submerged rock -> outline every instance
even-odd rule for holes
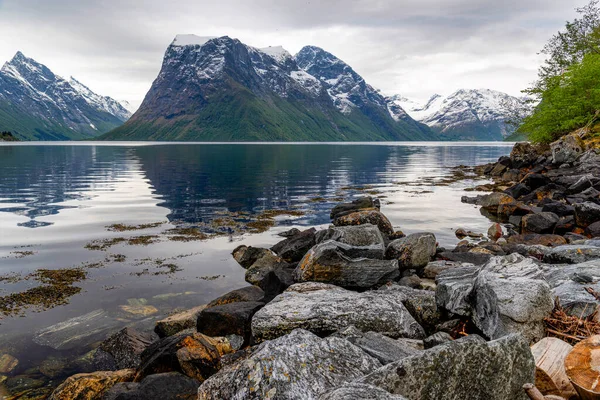
[[[397,259],[401,269],[416,269],[424,267],[429,263],[436,253],[437,242],[434,234],[430,233],[415,233],[403,238],[392,241],[388,246],[386,252],[386,257],[390,259]]]
[[[360,289],[367,289],[399,278],[400,274],[397,261],[393,260],[358,258],[350,258],[347,254],[357,254],[353,246],[329,240],[317,245],[310,250],[299,264],[295,271],[296,282],[323,282],[347,288]]]
[[[252,335],[257,342],[273,339],[286,334],[298,328],[305,329],[319,335],[327,335],[352,324],[362,331],[371,331],[378,332],[390,337],[424,338],[424,330],[410,314],[403,304],[404,294],[394,291],[372,291],[357,293],[336,286],[320,283],[300,283],[292,286],[255,314],[252,320]]]
[[[9,354],[4,354],[0,356],[0,374],[7,374],[11,372],[16,368],[19,363],[19,360],[15,357]]]
[[[445,400],[468,399],[503,400],[524,400],[528,398],[522,388],[523,384],[534,382],[535,363],[527,341],[518,335],[512,335],[487,343],[477,341],[455,341],[435,347],[421,353],[384,366],[361,379],[358,382],[380,387],[392,394],[399,394],[411,400]]]
[[[139,383],[125,382],[127,383],[119,383],[112,387],[101,400],[195,400],[197,397],[197,393],[199,382],[186,376],[176,372],[154,374],[147,377]]]
[[[203,305],[175,314],[156,322],[154,330],[160,338],[171,336],[184,330],[197,327],[196,326],[197,319],[201,311],[205,309],[207,305]]]
[[[120,382],[125,382],[133,380],[135,371],[131,369],[111,372],[105,371],[74,375],[69,378],[54,390],[54,392],[50,395],[49,400],[80,400],[101,399],[106,392],[116,384]]]
[[[297,329],[289,334],[261,344],[245,359],[224,368],[203,383],[198,390],[198,398],[203,400],[290,399],[317,399],[319,395],[363,376],[382,366],[377,360],[346,340],[334,337],[321,338],[305,330]]]
[[[99,348],[112,356],[118,369],[137,368],[140,363],[140,355],[155,339],[154,335],[139,332],[132,328],[124,328],[107,339],[101,344]]]

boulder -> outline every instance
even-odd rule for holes
[[[549,316],[554,307],[553,295],[548,284],[544,279],[543,269],[530,259],[517,254],[512,254],[508,256],[492,258],[482,269],[475,280],[473,287],[472,300],[474,304],[472,321],[489,338],[496,339],[511,333],[520,333],[531,342],[539,341],[545,334],[545,326],[543,320]]]
[[[525,234],[523,235],[515,235],[511,236],[507,239],[508,244],[514,245],[521,244],[530,246],[533,245],[539,245],[551,247],[559,246],[567,244],[566,238],[558,235],[544,234]]]
[[[574,183],[567,188],[568,193],[571,194],[577,194],[593,186],[592,179],[594,179],[593,175],[589,174],[585,174],[587,175],[582,176]]]
[[[440,260],[430,262],[422,271],[424,278],[430,279],[434,279],[442,272],[448,269],[456,268],[464,266],[473,266],[463,263],[450,261]]]
[[[444,271],[436,277],[436,281],[437,287],[435,296],[437,305],[441,308],[448,311],[453,314],[463,316],[471,316],[472,308],[470,298],[475,279],[479,273],[481,267],[473,266],[455,268]]]
[[[455,251],[444,251],[438,254],[438,258],[442,260],[458,263],[464,264],[481,265],[485,264],[492,256],[489,254],[474,253]]]
[[[503,204],[508,204],[515,203],[515,199],[509,195],[499,192],[495,192],[490,194],[482,196],[477,203],[479,205],[485,210],[495,215],[498,213],[498,207]]]
[[[101,399],[106,392],[116,384],[120,382],[125,382],[133,380],[135,371],[131,369],[116,371],[105,371],[89,373],[76,374],[68,378],[52,392],[48,400],[80,400]]]
[[[245,343],[249,343],[251,332],[251,322],[253,315],[265,304],[261,302],[238,302],[207,308],[202,311],[198,317],[197,322],[197,331],[206,335],[214,337],[221,336],[236,335],[241,336],[245,339]]]
[[[261,302],[265,295],[264,291],[260,288],[256,286],[250,286],[238,289],[237,289],[227,293],[212,301],[206,306],[208,308],[216,306],[221,305],[239,302]]]
[[[437,306],[435,291],[429,290],[421,290],[394,284],[387,284],[379,290],[399,292],[404,296],[403,304],[416,321],[424,328],[426,332],[433,332],[442,319],[442,315]]]
[[[289,264],[279,257],[269,252],[254,262],[251,266],[247,268],[245,276],[245,281],[253,285],[259,286],[265,277],[271,272],[275,271],[275,270],[289,267]]]
[[[233,351],[229,342],[226,338],[212,338],[199,333],[190,333],[172,336],[162,339],[149,346],[141,355],[141,362],[134,380],[138,382],[150,375],[166,372],[180,372],[200,381],[215,373],[220,367],[220,357]]]
[[[362,331],[371,331],[378,332],[390,337],[423,338],[424,334],[423,328],[417,323],[403,304],[406,295],[396,291],[370,291],[358,293],[328,284],[307,282],[293,285],[255,314],[252,320],[252,335],[257,342],[273,339],[286,334],[298,328],[305,329],[322,336],[330,334],[352,324]]]
[[[569,315],[586,318],[593,314],[600,303],[586,288],[590,288],[600,294],[600,263],[596,260],[576,264],[563,266],[559,268],[552,268],[547,271],[545,276],[546,280],[552,288],[553,295],[557,297],[561,306]]]
[[[233,400],[252,399],[316,399],[319,395],[359,378],[381,366],[379,361],[345,339],[334,337],[321,338],[305,330],[297,329],[287,335],[259,344],[248,357],[224,368],[203,383],[198,390],[198,400],[214,400],[229,399]]]
[[[182,374],[175,372],[169,372],[152,375],[147,377],[139,383],[119,383],[112,387],[102,398],[102,400],[196,400],[199,382]]]
[[[320,396],[318,400],[398,400],[406,400],[406,398],[398,395],[393,395],[383,389],[370,385],[358,383],[349,383],[334,390],[328,392]]]
[[[442,344],[450,342],[454,340],[452,336],[449,334],[445,332],[436,332],[436,333],[428,337],[423,340],[424,347],[425,349],[429,349]]]
[[[561,217],[572,215],[574,214],[574,207],[561,202],[555,201],[551,201],[551,202],[544,204],[542,208],[542,212],[550,212],[555,214]]]
[[[391,259],[397,259],[401,269],[416,269],[425,267],[432,259],[436,253],[437,244],[435,235],[431,233],[415,233],[403,238],[391,241],[386,250],[386,258]]]
[[[489,238],[493,241],[497,240],[503,236],[503,232],[502,227],[499,223],[494,223],[496,224],[491,225],[488,230],[487,233],[488,238]]]
[[[338,218],[358,211],[369,210],[380,210],[380,203],[378,199],[374,199],[371,197],[365,196],[367,197],[362,197],[355,200],[350,203],[342,203],[335,206],[332,210],[330,214],[331,221]]]
[[[352,325],[333,334],[332,337],[339,337],[347,340],[360,348],[368,354],[377,359],[384,365],[418,353],[424,348],[421,342],[410,345],[403,341],[408,339],[393,339],[376,332],[363,332]]]
[[[347,288],[356,289],[367,289],[399,278],[400,272],[397,260],[390,260],[359,258],[350,258],[347,254],[356,254],[354,247],[331,240],[328,240],[317,245],[310,250],[299,264],[295,271],[296,282],[319,282],[328,283]]]
[[[529,166],[535,162],[539,154],[536,150],[535,146],[528,142],[519,142],[514,145],[510,155],[510,158],[512,162],[512,166],[516,168],[520,168],[524,167]]]
[[[250,246],[241,245],[234,249],[232,253],[233,257],[243,268],[247,269],[259,259],[267,255],[271,255],[273,254],[270,250],[262,248],[258,248]]]
[[[290,238],[300,233],[302,231],[298,230],[300,229],[294,228],[289,229],[289,230],[278,233],[277,235],[282,237],[289,238]]]
[[[360,211],[341,216],[335,219],[333,223],[336,226],[349,226],[371,224],[376,225],[383,234],[388,235],[394,235],[394,230],[392,224],[382,213],[376,210],[372,210],[368,211]]]
[[[588,225],[588,226],[586,229],[586,234],[587,234],[592,237],[597,238],[595,237],[600,237],[600,221]]]
[[[544,186],[545,186],[551,182],[549,178],[545,175],[537,173],[530,173],[524,177],[521,183],[525,184],[528,187],[533,190],[535,190]]]
[[[383,259],[385,252],[385,242],[380,230],[376,225],[367,224],[356,226],[335,227],[320,231],[316,234],[316,242],[319,243],[331,240],[351,246],[345,252],[346,255],[354,258],[358,258],[362,257],[366,258]]]
[[[575,220],[578,226],[584,228],[596,222],[600,221],[600,205],[592,202],[584,202],[582,203],[578,203],[573,205],[575,212]]]
[[[155,326],[154,331],[161,338],[174,335],[187,329],[195,328],[198,317],[201,311],[205,309],[207,305],[201,305],[179,313],[171,315],[164,319],[157,321]]]
[[[518,183],[518,184],[511,186],[503,192],[515,199],[517,199],[528,194],[533,190],[526,185],[522,183]]]
[[[302,259],[307,252],[315,245],[315,238],[316,230],[315,228],[311,228],[297,234],[278,243],[270,249],[286,261],[289,262],[296,262]]]
[[[127,327],[116,333],[101,343],[99,348],[112,356],[118,369],[138,368],[140,362],[140,354],[155,340],[155,335],[138,332],[137,330]]]
[[[577,160],[582,154],[584,152],[585,146],[580,137],[576,134],[569,134],[554,142],[550,145],[552,153],[552,160],[553,164],[558,164],[571,163]]]
[[[540,212],[542,213],[530,214],[526,215],[522,218],[521,227],[521,234],[533,233],[537,233],[541,234],[548,233],[552,233],[555,227],[559,220],[559,218],[556,214],[548,212]]]
[[[376,371],[358,380],[358,382],[379,387],[393,394],[399,394],[411,400],[445,400],[468,399],[503,400],[524,400],[528,399],[522,388],[523,384],[534,382],[535,363],[527,341],[518,335],[511,335],[488,343],[482,343],[478,341],[456,341],[438,346],[414,356],[406,358],[382,367]]]
[[[573,245],[565,245],[556,247],[546,254],[543,259],[545,263],[556,264],[576,264],[588,261],[600,259],[600,247],[585,244],[581,245],[577,244],[577,245],[571,244]]]

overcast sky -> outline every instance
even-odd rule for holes
[[[307,44],[321,47],[347,62],[372,85],[387,94],[399,94],[422,101],[434,93],[447,94],[459,88],[490,88],[516,95],[534,79],[541,59],[537,54],[549,37],[576,16],[574,8],[585,5],[587,0],[213,0],[0,0],[0,64],[9,59],[19,50],[45,64],[57,74],[67,77],[72,75],[98,93],[139,105],[159,71],[165,49],[177,33],[191,33],[203,36],[231,36],[253,46],[282,45],[293,54]]]

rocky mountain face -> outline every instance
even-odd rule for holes
[[[304,48],[294,57],[281,47],[255,48],[227,36],[218,38],[178,35],[167,50],[161,70],[139,109],[126,124],[102,137],[108,140],[191,140],[214,141],[330,141],[391,140],[433,140],[437,137],[426,125],[418,123],[397,108],[397,115],[390,113],[386,100],[345,63],[321,49],[310,46]]]
[[[129,118],[130,114],[121,104],[109,97],[100,96],[73,78],[68,80],[56,75],[45,66],[19,52],[0,69],[0,130],[13,132],[16,137],[22,140],[66,140],[92,138],[104,133],[120,125]]]
[[[417,103],[401,96],[393,96],[388,98],[389,103],[404,108],[410,116],[419,121],[426,124],[439,134],[442,140],[482,140],[497,141],[504,140],[514,132],[514,127],[510,126],[507,122],[513,112],[521,110],[525,112],[527,108],[524,99],[511,96],[505,93],[487,89],[471,90],[461,89],[448,96],[434,95],[423,105]]]

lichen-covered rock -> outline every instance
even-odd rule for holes
[[[335,333],[331,336],[343,338],[347,340],[353,344],[359,347],[368,354],[377,359],[384,365],[415,354],[423,350],[423,342],[412,339],[393,339],[376,332],[363,332],[352,325]],[[407,340],[418,342],[411,346],[406,343]]]
[[[252,320],[252,335],[257,342],[273,339],[286,334],[298,328],[305,329],[319,335],[327,335],[352,324],[362,331],[371,331],[378,332],[390,337],[424,338],[424,330],[410,314],[403,304],[404,294],[394,291],[371,291],[357,293],[332,285],[311,282],[295,284],[255,314]]]
[[[278,256],[289,262],[298,262],[307,253],[309,249],[315,245],[315,238],[316,230],[315,228],[311,228],[297,234],[278,243],[271,248]]]
[[[544,271],[530,259],[517,254],[513,254],[509,256],[492,258],[482,269],[474,283],[472,298],[475,305],[473,309],[473,322],[485,335],[492,339],[496,339],[511,333],[520,333],[531,342],[539,341],[545,334],[545,326],[543,320],[549,316],[554,307],[553,295],[548,284],[544,279]]]
[[[211,337],[215,337],[232,335],[236,335],[244,337],[245,343],[249,342],[251,334],[250,324],[253,315],[265,304],[261,302],[236,302],[207,308],[200,313],[197,320],[197,331]]]
[[[250,246],[241,245],[234,249],[232,253],[233,257],[243,268],[247,269],[259,259],[267,255],[274,255],[270,250],[262,248],[258,248]]]
[[[428,264],[436,253],[437,248],[435,235],[431,233],[415,233],[403,238],[392,241],[388,246],[386,252],[386,258],[398,260],[401,269],[416,269],[424,267]]]
[[[129,382],[115,384],[102,398],[102,400],[195,400],[197,397],[198,381],[176,372],[170,372],[151,375],[147,377],[139,383],[133,383]]]
[[[438,346],[418,354],[387,365],[357,381],[358,382],[380,387],[393,394],[399,394],[410,400],[445,400],[468,399],[503,400],[524,400],[528,398],[522,388],[523,384],[534,382],[535,363],[527,341],[519,335],[510,335],[488,343],[482,343],[478,341],[455,341]]]
[[[376,210],[367,210],[355,212],[336,218],[332,223],[336,226],[349,226],[371,224],[376,225],[383,234],[388,235],[394,235],[394,230],[392,225],[385,215]]]
[[[331,240],[348,245],[350,247],[344,252],[347,256],[355,258],[364,258],[383,259],[385,251],[385,242],[380,230],[375,225],[365,224],[366,225],[354,226],[334,227],[317,232],[316,238],[316,242],[319,243],[326,241]]]
[[[350,383],[319,396],[319,400],[393,400],[406,400],[406,398],[398,395],[393,395],[383,389],[370,385],[358,383]]]
[[[330,216],[331,220],[334,220],[338,218],[358,211],[369,210],[380,210],[380,203],[378,199],[374,199],[368,196],[364,196],[366,197],[361,197],[355,200],[350,203],[341,203],[335,206],[331,211]]]
[[[509,195],[499,192],[495,192],[490,194],[485,195],[478,199],[477,204],[481,206],[485,210],[495,215],[498,213],[498,207],[503,204],[508,204],[515,203],[515,199]]]
[[[118,369],[138,368],[140,362],[140,355],[154,340],[157,336],[140,332],[132,328],[127,327],[116,333],[104,341],[99,348],[112,356]]]
[[[569,134],[554,142],[550,145],[552,153],[552,160],[553,164],[561,164],[574,162],[584,153],[585,146],[578,134]]]
[[[437,305],[435,291],[429,290],[421,290],[394,284],[390,284],[382,287],[380,290],[391,290],[400,293],[404,295],[403,303],[409,312],[418,323],[424,328],[426,332],[433,332],[442,319],[442,314]]]
[[[399,278],[400,274],[397,260],[392,260],[357,258],[351,258],[348,253],[355,254],[353,246],[329,240],[316,245],[309,251],[299,264],[295,271],[296,282],[319,282],[328,283],[347,288],[358,289],[367,289]]]
[[[135,371],[131,369],[116,371],[105,371],[89,373],[77,374],[70,377],[54,390],[54,392],[50,395],[49,400],[90,400],[101,399],[104,394],[117,383],[130,381],[134,378]]]
[[[425,349],[429,349],[442,344],[450,342],[454,340],[451,335],[445,332],[436,332],[436,333],[428,337],[423,340],[423,344]]]
[[[237,289],[227,293],[210,302],[206,308],[227,304],[239,302],[245,302],[252,301],[261,302],[265,295],[264,291],[260,288],[256,286],[248,286],[243,288]]]
[[[269,273],[281,268],[285,268],[289,267],[289,264],[279,257],[270,252],[258,259],[246,270],[245,277],[246,282],[260,287],[261,283]]]
[[[552,249],[544,255],[544,262],[555,264],[576,264],[599,259],[600,257],[600,247],[592,245],[584,244],[578,245],[573,244],[571,245],[565,245],[556,247]]]
[[[174,335],[187,329],[195,328],[197,319],[201,311],[205,309],[207,305],[201,305],[179,313],[171,315],[161,320],[157,321],[154,330],[158,335],[161,338]]]
[[[259,344],[248,357],[224,368],[203,383],[198,390],[198,400],[209,400],[312,399],[317,399],[319,395],[359,378],[381,366],[377,360],[346,340],[335,337],[321,338],[305,330],[298,329],[285,336]]]
[[[575,212],[575,219],[578,226],[584,228],[600,220],[600,205],[592,202],[585,202],[579,203],[573,205]]]

